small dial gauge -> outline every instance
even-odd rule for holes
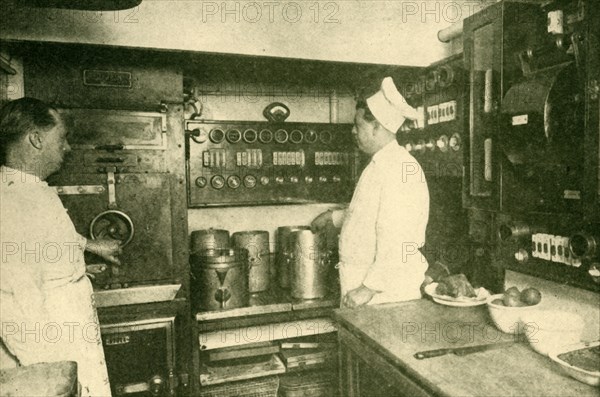
[[[225,180],[223,176],[219,175],[216,175],[211,178],[211,186],[215,189],[222,189],[225,185]]]
[[[456,133],[452,135],[449,141],[449,146],[452,150],[456,151],[460,150],[461,146],[461,142],[460,135]]]
[[[449,147],[449,140],[447,136],[445,135],[443,135],[439,137],[436,143],[436,145],[442,153],[443,152],[447,152]]]
[[[261,186],[262,185],[268,185],[270,182],[270,178],[266,176],[262,176],[260,179]]]
[[[282,129],[275,131],[275,133],[274,138],[277,143],[284,143],[288,141],[289,136],[287,131]]]
[[[273,134],[271,130],[265,129],[260,131],[258,139],[263,143],[270,143],[273,139]]]
[[[243,140],[248,143],[253,143],[257,141],[258,135],[256,131],[257,130],[250,129],[248,129],[244,131],[243,136]]]
[[[207,186],[207,179],[204,177],[197,177],[195,181],[195,185],[199,188],[203,188]]]
[[[327,144],[331,142],[333,138],[331,132],[326,130],[320,133],[320,138],[321,142]]]
[[[229,176],[227,180],[227,184],[229,187],[230,188],[235,189],[239,188],[241,184],[241,180],[239,176],[235,175],[231,175],[233,176]]]
[[[236,143],[240,141],[242,136],[239,130],[235,129],[230,129],[232,130],[228,130],[226,136],[227,140],[231,143]]]
[[[255,187],[257,183],[257,179],[255,176],[251,175],[246,175],[243,180],[244,186],[247,188],[253,188]]]
[[[303,134],[302,131],[298,130],[294,130],[290,133],[289,138],[289,140],[293,143],[297,144],[302,142],[303,138]]]
[[[318,136],[317,132],[311,129],[310,129],[304,134],[304,138],[305,142],[310,143],[314,143],[317,141],[318,137]]]
[[[216,128],[212,130],[211,130],[209,134],[209,139],[214,143],[221,143],[225,137],[225,133],[220,129]]]

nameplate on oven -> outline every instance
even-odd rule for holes
[[[109,335],[106,337],[105,344],[108,346],[120,345],[124,345],[130,343],[130,335],[126,334],[117,334],[113,335]]]

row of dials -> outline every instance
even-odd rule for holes
[[[195,186],[199,188],[204,188],[210,185],[213,188],[219,190],[226,186],[232,189],[236,189],[243,186],[250,189],[254,188],[258,185],[267,186],[273,184],[282,185],[287,183],[292,184],[304,183],[309,184],[318,183],[323,184],[332,182],[335,183],[340,183],[342,179],[338,176],[320,176],[317,178],[310,176],[298,177],[300,176],[277,176],[273,178],[266,176],[257,177],[249,174],[242,178],[236,175],[232,175],[227,177],[220,175],[213,175],[210,180],[206,177],[202,176],[195,178]]]
[[[234,144],[242,141],[246,143],[254,143],[258,142],[266,144],[273,142],[280,143],[285,143],[290,142],[295,144],[306,143],[311,144],[319,141],[326,144],[330,143],[334,139],[331,131],[325,130],[318,132],[311,129],[304,131],[297,129],[289,131],[285,129],[278,129],[274,131],[267,129],[257,130],[250,128],[243,130],[233,128],[226,130],[219,128],[214,128],[209,131],[203,128],[199,128],[193,130],[190,134],[191,138],[197,143],[203,143],[209,140],[213,143],[218,144],[224,141]]]
[[[433,139],[426,140],[419,140],[416,142],[409,142],[404,145],[405,149],[410,152],[425,153],[428,151],[432,152],[438,150],[443,153],[460,151],[461,147],[461,141],[460,136],[457,132],[450,137],[444,135],[440,136],[437,140]]]

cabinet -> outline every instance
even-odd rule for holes
[[[464,207],[492,210],[498,210],[501,206],[500,198],[499,155],[497,136],[502,99],[512,84],[522,75],[518,53],[534,47],[537,40],[543,35],[546,24],[542,9],[537,5],[503,1],[495,4],[465,19],[463,35],[464,45],[464,62],[469,74],[469,90],[470,100],[466,148],[464,180]]]
[[[409,397],[425,397],[434,395],[429,393],[395,366],[390,363],[377,351],[376,347],[371,346],[355,334],[341,327],[338,332],[340,355],[339,353],[340,383],[340,395],[348,397],[375,397],[386,396]]]
[[[196,381],[200,395],[219,389],[219,395],[239,395],[237,390],[242,390],[246,393],[249,387],[264,387],[256,392],[264,392],[269,385],[258,384],[259,379],[281,379],[289,373],[294,379],[295,384],[301,383],[297,380],[305,370],[307,375],[312,368],[322,372],[327,368],[332,384],[337,377],[336,365],[337,361],[337,345],[335,334],[337,329],[331,317],[332,310],[338,306],[337,299],[313,301],[296,301],[277,291],[269,291],[251,299],[252,306],[220,311],[200,312],[195,315],[197,343],[195,350]],[[301,347],[315,354],[311,355],[307,353],[304,358],[299,358],[302,354],[294,343],[306,343]],[[319,351],[332,353],[318,355]],[[247,383],[246,389],[238,388]]]

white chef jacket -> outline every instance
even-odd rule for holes
[[[82,386],[82,396],[111,396],[97,315],[94,307],[91,283],[85,275],[84,251],[86,240],[77,233],[55,190],[35,176],[3,166],[0,170],[0,240],[1,246],[0,269],[0,306],[1,338],[8,349],[23,366],[41,362],[76,361],[78,365],[78,379]]]
[[[425,236],[429,213],[429,194],[424,172],[416,159],[394,140],[373,155],[372,159],[361,175],[348,209],[341,211],[334,211],[333,220],[338,226],[343,219],[339,245],[340,261],[339,266],[342,297],[351,290],[363,285],[373,290],[379,291],[368,304],[374,304],[417,299],[421,297],[420,289],[428,263],[419,250],[425,243]]]

